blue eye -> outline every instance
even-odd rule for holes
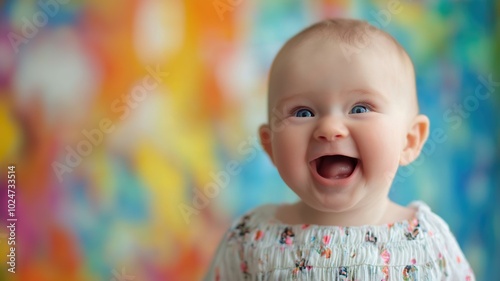
[[[313,117],[314,115],[311,110],[307,109],[300,109],[296,111],[295,110],[294,116],[297,117],[302,117],[300,118],[309,117]]]
[[[371,111],[365,106],[361,105],[357,105],[353,107],[349,113],[352,114],[356,114],[365,113]]]

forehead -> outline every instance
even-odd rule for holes
[[[271,107],[277,100],[298,92],[335,91],[348,91],[354,89],[373,89],[389,96],[398,91],[397,88],[401,86],[401,76],[406,74],[405,68],[396,49],[388,40],[377,38],[372,38],[373,41],[369,44],[358,46],[340,41],[320,38],[307,40],[284,49],[277,57],[271,71],[269,86],[269,103]]]

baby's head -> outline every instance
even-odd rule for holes
[[[308,205],[322,211],[340,211],[355,207],[360,204],[369,204],[386,197],[399,165],[407,165],[417,158],[428,134],[429,121],[425,116],[419,115],[413,66],[411,60],[403,48],[388,34],[362,21],[341,19],[320,22],[304,30],[289,40],[275,58],[270,73],[268,93],[268,106],[269,122],[258,130],[265,149],[285,182]]]

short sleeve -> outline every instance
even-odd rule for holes
[[[244,238],[250,231],[250,227],[255,223],[258,216],[254,213],[249,213],[236,220],[225,234],[220,242],[206,276],[204,280],[208,281],[231,280],[244,280],[246,276],[244,276],[249,274],[247,264],[243,260],[244,251],[243,242]]]
[[[225,271],[231,266],[224,263],[225,258],[226,254],[227,248],[227,242],[226,237],[227,237],[230,230],[228,230],[223,237],[220,242],[208,271],[204,279],[204,281],[226,280],[225,278],[221,279],[221,268],[223,272]]]
[[[450,230],[448,225],[444,220],[434,213],[430,212],[430,209],[428,210],[424,210],[426,220],[429,225],[429,229],[435,232],[437,240],[435,246],[440,254],[439,258],[441,267],[445,276],[445,280],[459,280],[474,281],[475,277],[473,272],[458,243],[455,237]],[[426,206],[423,208],[429,208]]]

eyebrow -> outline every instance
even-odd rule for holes
[[[388,97],[377,90],[373,88],[362,88],[358,89],[350,90],[349,93],[354,93],[359,94],[363,96],[375,96],[383,100],[384,101],[389,101],[389,97]]]
[[[300,92],[287,97],[282,99],[278,99],[275,103],[275,105],[273,108],[273,109],[277,109],[282,110],[282,109],[285,105],[287,103],[291,100],[300,99],[306,99],[306,96],[311,93],[309,92]]]
[[[373,88],[359,88],[357,89],[353,89],[346,92],[348,94],[357,94],[363,96],[375,96],[383,100],[384,101],[389,101],[388,97],[377,90]],[[294,100],[300,98],[305,98],[311,92],[301,92],[292,95],[288,97],[282,99],[278,99],[275,103],[275,108],[281,109],[284,105],[285,104],[291,100]]]

